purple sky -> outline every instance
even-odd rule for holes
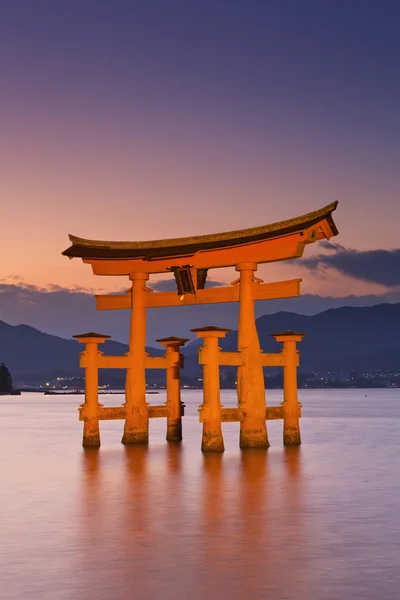
[[[400,4],[393,0],[302,0],[237,1],[67,0],[4,0],[0,4],[0,190],[2,220],[0,279],[4,285],[25,283],[47,289],[50,285],[116,290],[126,286],[125,280],[93,277],[89,266],[60,256],[68,244],[68,233],[90,238],[139,240],[199,234],[254,226],[288,218],[314,210],[338,198],[340,202],[335,218],[341,235],[333,241],[343,246],[332,251],[316,245],[307,249],[308,262],[262,266],[259,275],[266,280],[303,276],[303,292],[326,296],[381,294],[399,290],[399,278],[377,277],[381,262],[400,273],[399,233],[400,151]],[[213,279],[227,283],[236,277],[228,272],[212,273]],[[378,250],[389,250],[388,255],[376,255]],[[0,314],[7,321],[7,310]]]

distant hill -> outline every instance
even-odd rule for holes
[[[300,371],[335,372],[341,371],[347,373],[352,370],[371,370],[400,369],[400,304],[381,304],[371,307],[345,307],[328,310],[312,316],[300,315],[288,311],[259,317],[256,322],[262,349],[267,352],[278,352],[281,346],[269,334],[287,329],[307,333],[303,341],[299,346],[300,354]],[[69,340],[46,334],[26,325],[11,326],[0,320],[0,363],[4,362],[10,370],[15,381],[41,381],[58,376],[74,376],[83,374],[77,358],[84,347],[75,340]],[[193,377],[201,373],[197,358],[198,340],[184,348],[185,362],[183,377]],[[123,355],[129,348],[125,345],[111,340],[100,346],[106,355]],[[232,331],[219,344],[224,350],[235,351],[237,347],[237,331]],[[123,381],[125,375],[123,370],[107,371],[107,377]],[[146,348],[149,355],[163,355],[163,349]],[[160,372],[149,371],[149,378],[160,379]],[[103,378],[106,371],[101,371]]]
[[[372,307],[344,307],[328,310],[312,316],[300,315],[288,312],[280,312],[273,315],[266,315],[258,318],[256,322],[261,348],[266,352],[277,352],[281,346],[269,334],[289,329],[307,334],[298,346],[300,353],[300,370],[306,371],[310,370],[324,372],[330,371],[377,370],[400,368],[400,304],[380,304]],[[196,341],[185,348],[185,367],[188,373],[196,371],[196,356],[198,344]],[[220,343],[221,349],[234,352],[237,348],[237,331],[231,331]]]
[[[12,326],[0,320],[0,363],[4,362],[12,374],[14,380],[21,381],[40,381],[57,376],[67,376],[82,375],[83,371],[79,367],[79,354],[85,347],[74,339],[69,340],[44,333],[32,327],[25,325]],[[99,346],[99,349],[107,355],[122,355],[128,351],[129,346],[110,340]],[[160,355],[164,353],[163,349],[147,348],[147,352],[151,355]]]

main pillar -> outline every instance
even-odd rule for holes
[[[296,347],[296,342],[301,342],[305,334],[296,333],[291,331],[287,331],[271,335],[279,342],[283,342],[284,368],[283,366],[284,378],[284,399],[282,404],[284,421],[283,438],[284,445],[300,445],[301,441],[299,419],[301,415],[301,405],[298,401],[297,378],[298,354]]]
[[[148,444],[149,419],[146,398],[145,361],[146,330],[145,283],[149,277],[147,273],[134,273],[129,276],[132,281],[132,301],[129,346],[130,366],[127,370],[126,385],[126,401],[125,405],[127,414],[122,441],[125,444]]]
[[[240,263],[236,265],[236,270],[240,272],[239,289],[239,298],[238,351],[242,353],[243,364],[238,367],[237,386],[239,407],[243,410],[244,418],[240,426],[240,448],[268,448],[269,444],[266,426],[266,411],[264,378],[259,340],[255,320],[253,288],[254,290],[254,273],[258,266],[254,263]]]
[[[73,336],[77,341],[86,345],[85,350],[81,353],[80,358],[81,366],[85,367],[85,402],[81,407],[83,415],[84,426],[82,446],[86,448],[95,448],[100,447],[100,438],[98,414],[98,367],[97,360],[99,355],[98,346],[99,343],[103,343],[111,336],[108,336],[91,332],[91,333],[77,335]]]
[[[191,330],[200,338],[204,339],[203,346],[201,349],[201,362],[203,365],[203,396],[204,400],[201,409],[201,418],[203,422],[203,430],[201,450],[204,452],[224,452],[224,443],[221,424],[220,382],[219,373],[219,354],[218,339],[224,337],[230,330],[211,326]]]
[[[187,338],[170,337],[155,340],[166,348],[166,355],[169,360],[169,365],[166,369],[166,390],[167,398],[166,402],[167,408],[167,429],[166,440],[169,442],[180,442],[182,439],[182,406],[180,394],[180,369],[183,358],[179,350],[188,340]]]

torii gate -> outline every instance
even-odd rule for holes
[[[258,264],[297,258],[302,256],[306,245],[322,239],[328,239],[339,233],[331,215],[339,203],[335,202],[319,210],[296,218],[260,227],[209,235],[142,242],[122,242],[89,240],[69,235],[72,245],[62,253],[70,258],[78,257],[91,266],[95,275],[124,276],[132,280],[132,288],[125,295],[96,295],[96,306],[100,310],[131,309],[131,319],[128,356],[113,357],[112,366],[127,368],[124,436],[122,442],[127,444],[148,443],[148,423],[149,413],[146,401],[145,367],[150,365],[145,352],[146,336],[146,308],[229,302],[239,301],[238,348],[241,358],[238,364],[238,403],[243,412],[240,422],[240,447],[268,447],[263,367],[266,363],[262,356],[255,322],[254,301],[299,296],[301,279],[270,283],[264,283],[255,276]],[[239,277],[229,286],[205,289],[208,269],[232,266],[239,272]],[[145,284],[151,274],[173,272],[178,292],[155,292]]]

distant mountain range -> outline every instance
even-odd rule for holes
[[[295,313],[283,312],[259,317],[256,322],[259,335],[261,348],[266,352],[277,352],[282,347],[269,334],[289,329],[307,334],[298,347],[300,354],[300,370],[323,372],[333,371],[370,370],[400,369],[400,304],[381,304],[370,307],[344,307],[328,310],[312,316],[300,315]],[[185,365],[187,373],[196,371],[197,353],[198,342],[187,345]],[[237,331],[231,331],[219,344],[223,350],[234,352],[237,348]]]
[[[12,326],[0,320],[0,361],[5,363],[9,369],[15,381],[40,382],[59,376],[83,375],[83,371],[79,368],[79,354],[85,347],[74,339],[67,340],[63,338],[47,334],[27,325]],[[128,351],[128,346],[121,343],[110,340],[98,346],[105,355],[122,355]],[[147,347],[146,351],[151,355],[164,355],[164,350]],[[121,377],[113,372],[113,376],[122,379],[122,371],[118,370]]]
[[[269,334],[288,329],[307,334],[300,346],[300,370],[317,372],[363,370],[375,371],[389,369],[400,369],[400,304],[380,304],[372,307],[345,307],[328,310],[312,316],[301,315],[289,312],[281,312],[260,317],[256,321],[262,349],[267,352],[277,352],[281,348]],[[47,334],[26,325],[12,326],[0,320],[0,361],[7,365],[16,381],[40,382],[57,376],[82,375],[77,357],[84,347],[75,340],[69,340]],[[197,358],[198,341],[194,341],[184,349],[185,359],[184,376],[192,377],[200,373]],[[100,348],[107,355],[122,355],[128,350],[127,345],[109,340]],[[224,350],[235,351],[237,347],[237,331],[232,331],[219,344]],[[149,355],[163,355],[163,349],[146,348]],[[106,373],[123,380],[123,371]]]

